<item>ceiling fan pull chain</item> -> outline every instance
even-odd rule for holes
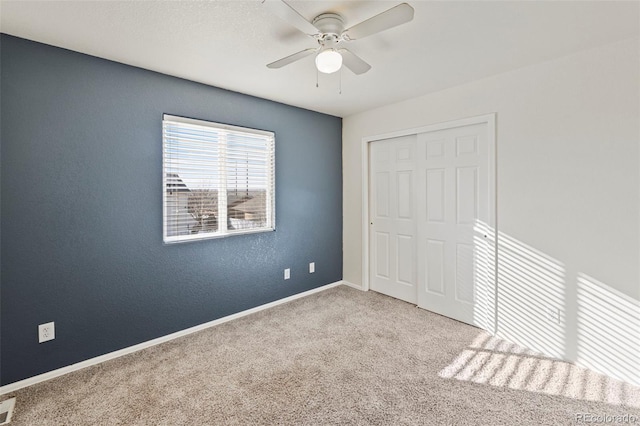
[[[318,82],[319,78],[319,71],[316,67],[316,88],[320,87],[319,86]]]
[[[339,72],[339,95],[343,94],[342,93],[342,66]]]

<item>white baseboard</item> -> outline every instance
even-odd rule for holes
[[[341,283],[343,285],[357,289],[361,291],[365,291],[362,286],[346,281],[343,280]]]
[[[341,285],[353,286],[354,285],[343,281],[339,281],[275,301],[202,324],[141,343],[77,363],[0,387],[0,396],[22,388],[46,381],[69,373],[135,352],[184,336],[236,319],[308,296]]]

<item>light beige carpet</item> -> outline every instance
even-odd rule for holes
[[[376,293],[364,292],[341,286],[262,312],[15,392],[17,403],[12,425],[269,425],[350,424],[377,425],[578,425],[576,415],[582,413],[601,416],[628,415],[640,416],[640,390],[563,362],[549,359],[512,344],[491,337],[477,329]]]

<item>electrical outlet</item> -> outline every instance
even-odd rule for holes
[[[15,405],[15,401],[16,401],[15,397],[4,401],[0,402],[0,425],[5,425],[10,423]]]
[[[284,279],[286,280],[290,279],[290,269],[288,268],[284,270]]]
[[[43,324],[38,325],[38,331],[39,343],[41,343],[55,339],[55,326],[54,322]]]
[[[560,314],[559,309],[552,307],[547,307],[547,316],[549,320],[549,321],[553,322],[557,324],[560,324]]]
[[[315,271],[315,262],[311,262],[310,264],[309,262],[309,273],[314,273]]]

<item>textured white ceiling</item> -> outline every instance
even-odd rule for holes
[[[267,69],[266,64],[303,49],[316,46],[314,41],[269,13],[260,0],[242,1],[2,1],[0,5],[0,31],[9,34],[228,89],[342,117],[379,106],[450,87],[474,80],[640,34],[639,3],[603,1],[479,2],[450,2],[408,1],[415,9],[415,19],[409,23],[349,44],[349,48],[373,66],[367,74],[356,76],[346,69],[342,71],[342,94],[338,94],[339,74],[320,75],[320,87],[316,89],[316,73],[312,56],[278,70]],[[339,12],[350,26],[396,5],[400,1],[290,1],[291,5],[310,20],[322,12]]]

